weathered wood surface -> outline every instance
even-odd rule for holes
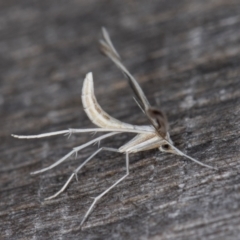
[[[232,0],[138,1],[55,1],[51,0],[35,1],[19,1],[14,0],[0,2],[0,113],[1,125],[0,138],[1,164],[0,187],[0,239],[184,239],[240,239],[240,142],[239,138],[240,106],[240,2]],[[110,153],[101,153],[80,172],[78,182],[74,181],[67,190],[55,200],[44,202],[43,198],[55,193],[64,183],[71,173],[97,146],[92,147],[80,152],[76,161],[72,159],[53,170],[37,176],[30,176],[30,172],[49,165],[75,147],[93,138],[90,134],[75,135],[68,140],[62,136],[36,140],[20,140],[11,138],[9,134],[32,134],[65,129],[71,127],[80,128],[93,126],[84,113],[81,102],[81,89],[84,76],[89,71],[94,72],[96,95],[103,108],[112,115],[126,122],[142,124],[147,122],[132,99],[132,94],[122,75],[111,62],[99,53],[97,43],[102,25],[109,29],[112,38],[126,65],[137,78],[152,103],[157,99],[168,116],[171,127],[171,134],[176,146],[188,154],[208,164],[219,167],[220,171],[212,171],[177,156],[151,151],[130,156],[130,176],[102,199],[80,231],[79,224],[92,201],[91,197],[96,196],[124,174],[124,156]],[[102,145],[117,147],[125,143],[132,136],[123,134],[104,141]]]

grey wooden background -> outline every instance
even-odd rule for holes
[[[240,239],[240,142],[239,138],[240,106],[240,1],[230,0],[167,0],[135,1],[63,0],[21,1],[0,1],[0,172],[0,239],[166,239]],[[125,122],[145,124],[146,120],[132,99],[132,93],[122,75],[111,62],[99,53],[97,45],[101,26],[106,26],[127,67],[137,78],[152,103],[159,102],[169,118],[172,139],[177,147],[186,153],[208,164],[219,167],[220,171],[211,171],[180,157],[153,151],[130,155],[130,176],[101,200],[81,230],[79,225],[83,216],[92,202],[91,198],[99,194],[124,174],[124,156],[111,153],[101,153],[80,172],[79,182],[73,181],[67,190],[56,199],[44,203],[43,198],[55,193],[64,183],[72,172],[97,146],[90,147],[79,153],[77,160],[72,159],[53,170],[33,177],[30,172],[48,166],[75,147],[93,138],[90,134],[75,135],[68,139],[62,136],[35,140],[20,140],[11,138],[10,134],[33,134],[70,128],[81,128],[94,127],[84,113],[81,102],[81,88],[85,74],[90,71],[94,73],[96,94],[100,103],[106,111]],[[132,135],[123,134],[104,141],[102,145],[117,147],[125,143]]]

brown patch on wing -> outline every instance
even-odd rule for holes
[[[150,107],[152,108],[147,109],[147,114],[151,120],[153,125],[157,131],[161,136],[165,138],[168,131],[168,123],[166,115],[160,110],[156,108]]]

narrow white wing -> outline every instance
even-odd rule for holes
[[[136,99],[138,103],[154,127],[156,131],[161,137],[165,138],[167,134],[168,130],[168,122],[165,114],[160,110],[151,106],[144,93],[140,86],[136,80],[130,73],[122,63],[119,55],[114,47],[112,43],[109,35],[106,29],[102,27],[103,39],[104,40],[100,40],[100,48],[104,55],[108,56],[117,66],[123,73],[127,78],[130,85],[136,97]]]

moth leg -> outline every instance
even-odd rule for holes
[[[65,134],[64,135],[69,137],[73,134],[78,133],[83,133],[94,132],[92,133],[99,132],[121,132],[140,133],[149,133],[154,132],[153,130],[149,129],[144,129],[140,128],[136,129],[118,128],[97,128],[79,129],[74,129],[70,128],[67,130],[65,130],[53,132],[45,133],[34,135],[19,135],[11,134],[12,137],[20,139],[31,139],[42,138],[59,135]]]
[[[126,174],[117,181],[103,192],[101,194],[96,197],[95,197],[93,202],[86,213],[82,221],[81,222],[80,226],[82,226],[86,220],[93,209],[94,207],[100,199],[112,189],[118,184],[126,178],[129,174],[129,155],[130,154],[126,153]]]
[[[75,175],[77,179],[77,173],[81,170],[83,166],[89,162],[92,158],[100,152],[104,150],[106,151],[119,152],[118,149],[102,147],[103,148],[101,148],[96,151],[89,157],[76,169],[74,171],[64,185],[58,192],[51,196],[44,199],[44,200],[48,200],[52,199],[56,197],[65,190]]]
[[[35,171],[31,173],[32,175],[47,171],[57,166],[63,162],[67,159],[72,155],[75,153],[76,153],[84,148],[85,148],[92,144],[101,140],[112,136],[117,134],[119,133],[113,132],[101,136],[90,141],[84,144],[77,147],[73,148],[73,150],[71,151],[63,157],[56,162],[49,166],[45,168]]]
[[[60,131],[57,131],[53,132],[45,133],[34,135],[19,135],[11,134],[12,137],[22,139],[30,139],[41,138],[53,136],[64,134],[71,135],[71,134],[70,130],[64,130]]]

